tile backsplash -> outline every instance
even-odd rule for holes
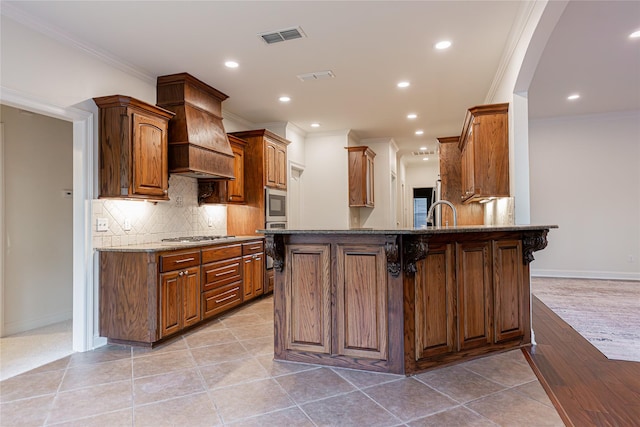
[[[165,238],[198,235],[227,235],[226,222],[227,209],[225,205],[209,205],[200,207],[197,203],[197,179],[175,175],[171,175],[169,181],[169,188],[168,192],[170,201],[153,203],[144,201],[101,199],[93,199],[92,204],[92,235],[93,247],[97,248],[157,242]],[[108,220],[108,230],[99,232],[96,226],[98,218]]]

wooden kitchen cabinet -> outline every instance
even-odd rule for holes
[[[159,330],[161,338],[171,335],[185,328],[198,323],[201,319],[200,250],[174,253],[160,257],[159,304],[160,309]]]
[[[366,146],[356,146],[352,147],[347,147],[348,153],[349,177],[349,207],[374,207],[374,164],[375,152]]]
[[[493,241],[493,282],[494,304],[493,322],[494,326],[494,342],[499,343],[504,341],[516,339],[525,335],[525,318],[528,304],[525,308],[525,302],[529,298],[525,295],[526,289],[524,281],[523,263],[519,262],[522,258],[522,241],[518,240]]]
[[[454,249],[452,244],[431,245],[424,261],[417,263],[417,270],[415,276],[415,348],[416,352],[415,359],[420,360],[444,354],[450,354],[457,350],[456,297],[455,266],[455,258]]]
[[[226,245],[202,250],[202,318],[206,319],[236,306],[242,303],[243,292],[242,250],[242,245],[238,244]]]
[[[229,134],[228,137],[234,157],[233,167],[235,180],[209,179],[198,179],[198,200],[199,204],[205,204],[209,203],[218,204],[245,204],[245,149],[246,141]]]
[[[168,122],[174,113],[127,96],[115,95],[105,97],[93,98],[99,110],[99,198],[135,198],[153,200],[168,200]]]
[[[464,242],[456,244],[457,303],[458,329],[457,350],[466,350],[491,344],[492,338],[491,322],[492,318],[492,301],[491,246],[490,242]]]
[[[387,280],[386,258],[383,246],[378,244],[355,244],[335,245],[336,262],[331,263],[331,244],[294,244],[287,247],[289,262],[286,266],[285,303],[287,316],[285,350],[315,353],[359,359],[388,360]],[[335,293],[336,305],[331,304],[331,296]],[[332,335],[336,337],[335,343],[331,339]],[[336,280],[331,282],[335,274]]]
[[[287,186],[287,165],[286,144],[276,139],[267,136],[265,139],[265,157],[266,161],[265,174],[265,180],[266,186],[286,190]]]
[[[264,246],[262,241],[257,241],[243,244],[242,249],[243,256],[242,260],[243,266],[243,300],[247,301],[263,294],[264,290],[265,263],[264,260]]]
[[[264,246],[261,238],[252,239],[177,250],[112,250],[108,248],[100,249],[99,322],[100,335],[108,338],[110,342],[150,346],[214,316],[225,312],[243,303],[243,279],[247,273],[249,288],[255,291],[251,298],[262,294],[264,286]],[[246,256],[251,258],[251,267],[245,270],[243,254],[243,243],[247,244]]]
[[[462,193],[461,198],[462,202],[467,203],[478,201],[492,197],[509,197],[509,162],[508,111],[508,103],[498,104],[478,106],[468,110],[466,116],[459,144],[462,155]]]
[[[287,247],[287,257],[284,293],[284,306],[285,324],[282,329],[284,345],[283,351],[292,351],[331,354],[332,313],[331,308],[331,273],[330,244],[292,244]]]
[[[409,338],[413,352],[407,362],[408,368],[413,371],[434,366],[444,360],[458,360],[471,353],[483,354],[494,348],[508,345],[526,340],[528,324],[527,318],[528,300],[525,266],[523,262],[522,239],[482,239],[449,243],[434,241],[429,245],[426,257],[417,263],[413,291],[408,293],[415,309],[409,319],[408,331],[414,331]]]

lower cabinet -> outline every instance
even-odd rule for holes
[[[192,268],[160,274],[160,336],[161,338],[178,332],[184,328],[197,323],[201,320],[200,301],[200,274],[199,267],[192,267]]]
[[[99,322],[99,333],[113,342],[148,346],[207,319],[233,308],[250,299],[263,294],[265,273],[264,266],[264,244],[260,238],[246,242],[237,242],[180,250],[148,251],[143,249],[138,252],[134,250],[129,251],[104,249],[100,251]],[[245,299],[244,289],[250,290]]]
[[[242,302],[242,244],[234,244],[218,247],[202,249],[202,316],[206,319],[238,305]]]
[[[446,359],[455,360],[460,354],[483,353],[488,349],[519,340],[525,336],[527,326],[525,305],[527,288],[523,263],[522,240],[502,240],[476,241],[429,245],[426,258],[417,263],[414,285],[414,334],[415,353],[411,357],[419,364],[424,361],[422,368],[429,366],[429,362]]]
[[[159,329],[160,338],[176,333],[186,327],[196,324],[201,320],[200,297],[201,293],[200,276],[200,250],[179,252],[160,256],[159,303],[160,310]]]
[[[252,299],[263,294],[264,290],[265,262],[264,264],[264,246],[262,241],[254,241],[256,242],[245,243],[242,245],[243,283],[243,295],[244,301]]]
[[[387,360],[388,352],[387,283],[386,258],[383,246],[362,244],[344,245],[334,244],[335,262],[331,262],[332,244],[293,244],[287,246],[287,259],[284,291],[286,323],[282,329],[285,333],[285,350],[317,353],[361,359]],[[332,305],[332,295],[335,295],[336,303]]]

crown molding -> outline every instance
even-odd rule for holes
[[[32,15],[27,13],[14,5],[3,1],[0,10],[0,14],[13,20],[36,32],[40,33],[64,45],[81,51],[109,65],[134,77],[154,85],[156,84],[156,76],[152,75],[148,71],[127,62],[113,54],[97,47],[76,39],[70,34]]]

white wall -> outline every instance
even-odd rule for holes
[[[4,334],[8,335],[66,320],[72,319],[72,263],[72,198],[64,198],[61,190],[73,190],[73,129],[71,123],[37,114],[23,112],[14,108],[2,106],[0,116],[4,126],[4,170],[5,186],[4,190],[6,239],[3,310],[4,314]]]
[[[437,159],[434,158],[417,164],[415,163],[406,164],[405,169],[405,199],[407,214],[408,217],[406,227],[413,228],[413,188],[422,188],[435,187],[437,179],[439,179],[439,164]]]
[[[348,145],[348,131],[337,133],[329,133],[308,135],[305,141],[305,167],[304,194],[306,195],[302,212],[301,227],[308,227],[340,229],[349,228],[348,187],[348,157],[345,149]]]
[[[549,232],[547,249],[534,253],[536,260],[532,265],[532,274],[562,277],[583,277],[629,279],[640,280],[640,139],[640,111],[614,114],[530,121],[531,219],[534,224],[558,224],[560,228]]]
[[[396,158],[397,148],[394,141],[389,138],[382,138],[380,139],[364,139],[359,142],[360,145],[369,146],[376,154],[374,161],[374,208],[358,208],[359,212],[359,227],[374,228],[392,229],[396,228],[395,222],[396,214],[396,206],[392,204],[392,173],[396,174]]]

